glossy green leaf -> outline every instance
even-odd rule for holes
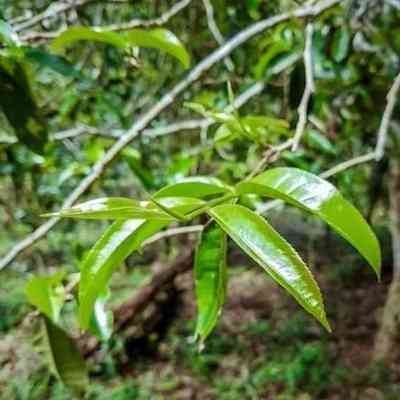
[[[374,233],[357,209],[348,202],[343,197],[333,185],[317,176],[302,170],[291,168],[275,168],[267,171],[249,181],[240,183],[237,187],[237,191],[241,194],[250,193],[281,199],[319,217],[327,223],[343,237],[352,244],[369,263],[380,277],[381,255],[379,243]]]
[[[209,210],[209,214],[234,241],[238,246],[263,268],[271,277],[291,294],[303,308],[315,317],[326,329],[330,330],[326,317],[322,298],[319,288],[311,273],[298,254],[265,220],[252,211],[240,205],[220,205]]]
[[[111,310],[106,310],[106,303],[111,295],[108,289],[105,292],[99,295],[95,303],[89,327],[90,332],[101,340],[105,341],[109,340],[112,334],[113,330],[113,314]]]
[[[161,189],[152,196],[157,199],[164,197],[185,197],[200,198],[229,192],[233,190],[227,185],[218,179],[213,177],[203,177],[199,176],[197,177],[191,177],[182,179],[180,182],[169,185]]]
[[[170,31],[163,29],[153,29],[149,30],[133,29],[127,32],[119,33],[93,28],[75,26],[67,29],[54,39],[51,45],[52,50],[57,52],[69,45],[79,41],[85,40],[103,43],[111,45],[121,49],[125,49],[131,47],[141,47],[158,49],[167,53],[178,59],[186,69],[190,64],[190,57],[186,49],[175,35]]]
[[[69,45],[82,40],[102,43],[111,45],[122,49],[126,47],[126,41],[119,33],[113,32],[109,32],[81,26],[74,26],[69,28],[64,31],[53,40],[51,44],[51,49],[56,52],[59,52]]]
[[[34,306],[42,313],[56,323],[59,319],[60,313],[65,301],[65,293],[64,288],[61,282],[65,275],[66,274],[62,272],[52,276],[46,277],[41,277],[37,276],[32,278],[25,286],[25,294],[27,297],[29,302]]]
[[[14,129],[15,133],[19,140],[33,151],[38,153],[42,153],[48,138],[47,127],[41,115],[31,92],[29,81],[22,64],[12,60],[5,60],[0,58],[0,107]]]
[[[148,221],[141,219],[130,219],[130,220],[114,222],[103,234],[90,251],[83,263],[81,270],[81,280],[79,290],[79,318],[81,329],[87,329],[88,327],[95,303],[99,295],[106,290],[107,286],[112,274],[133,251],[138,250],[143,242],[148,238],[166,226],[169,222],[155,221]]]
[[[204,341],[211,332],[216,324],[220,315],[225,300],[226,290],[226,234],[214,221],[203,230],[195,256],[194,267],[197,307],[197,323],[195,336]]]
[[[139,249],[144,241],[168,225],[170,221],[165,221],[153,220],[147,221],[143,219],[132,219],[124,221],[116,221],[106,230],[90,251],[85,259],[81,268],[81,277],[79,291],[79,318],[81,329],[87,329],[90,321],[97,298],[106,290],[112,274],[131,253]],[[180,198],[170,198],[160,200],[164,206],[172,208],[175,212],[179,212],[184,214],[200,207],[204,203],[200,200]]]
[[[74,340],[68,336],[66,332],[56,325],[49,319],[44,316],[44,333],[46,346],[48,351],[51,371],[79,398],[83,398],[83,396],[89,383],[85,364]]]
[[[171,216],[160,210],[147,208],[148,202],[139,202],[132,199],[124,198],[101,198],[79,204],[71,208],[62,210],[55,213],[45,214],[45,216],[56,216],[72,218],[87,219],[99,219],[122,220],[133,219],[137,218],[144,219],[154,219],[167,221],[171,221]]]
[[[190,56],[189,54],[179,39],[171,32],[165,29],[154,29],[148,30],[134,29],[121,34],[126,37],[127,42],[132,46],[151,48],[157,49],[163,51],[179,60],[186,69],[190,66]]]

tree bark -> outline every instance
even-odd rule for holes
[[[375,341],[374,356],[374,361],[379,361],[390,362],[396,354],[394,350],[398,347],[400,340],[400,161],[394,157],[391,162],[391,171],[389,185],[390,215],[390,227],[392,239],[393,265],[393,276],[391,284],[389,288],[387,299],[384,307],[381,324]]]

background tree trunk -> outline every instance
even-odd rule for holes
[[[390,211],[390,225],[392,240],[393,262],[393,275],[392,282],[389,289],[386,303],[384,307],[381,325],[376,337],[374,353],[374,360],[382,360],[388,362],[394,355],[394,349],[400,338],[400,161],[394,157],[391,162],[391,171],[389,185]]]

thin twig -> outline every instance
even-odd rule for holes
[[[216,23],[214,16],[214,9],[210,0],[203,0],[204,7],[206,11],[207,21],[208,27],[210,31],[217,43],[221,46],[225,43],[225,39],[221,33]],[[228,71],[233,72],[234,70],[234,63],[230,57],[225,57],[224,62]]]
[[[313,66],[312,53],[312,47],[313,25],[310,23],[308,23],[305,30],[306,34],[305,46],[304,53],[305,77],[305,87],[301,101],[298,110],[299,117],[293,142],[292,147],[292,151],[296,151],[302,138],[304,134],[307,121],[307,115],[309,103],[312,94],[314,93],[315,89]]]
[[[394,109],[396,103],[400,88],[400,72],[396,77],[387,95],[387,103],[383,115],[379,129],[378,133],[377,142],[375,150],[376,156],[376,161],[381,160],[384,154],[388,135],[389,127]]]
[[[53,3],[48,6],[44,12],[32,17],[28,20],[21,23],[13,26],[13,30],[18,33],[38,24],[47,19],[55,16],[59,14],[82,6],[95,0],[79,0],[69,3],[59,2],[61,3]]]
[[[151,27],[164,25],[174,16],[190,4],[191,0],[181,0],[173,5],[173,6],[160,16],[152,19],[133,19],[127,22],[113,24],[105,26],[96,26],[91,28],[104,31],[123,31],[135,28],[142,27],[148,28]],[[46,40],[54,38],[61,34],[66,28],[61,28],[56,31],[50,32],[31,32],[21,37],[21,40],[25,41]],[[86,0],[86,2],[92,1],[94,0]],[[83,0],[80,2],[84,4]]]
[[[193,226],[188,226],[172,228],[166,230],[161,232],[154,235],[148,239],[143,243],[143,247],[153,243],[166,238],[183,234],[198,233],[202,231],[203,229],[203,225],[191,225]]]
[[[175,101],[176,97],[186,89],[202,75],[217,63],[221,61],[235,49],[255,36],[280,23],[291,19],[295,17],[301,18],[318,15],[330,8],[343,2],[345,0],[324,0],[314,6],[301,7],[293,11],[274,16],[258,22],[241,31],[220,47],[206,57],[191,70],[188,75],[170,90],[152,107],[141,117],[137,121],[104,155],[93,167],[92,172],[82,180],[80,184],[70,194],[63,203],[62,208],[67,208],[73,205],[80,196],[88,190],[91,186],[103,173],[108,166],[131,141],[152,121]],[[24,250],[43,237],[59,222],[60,217],[54,217],[38,228],[30,235],[15,245],[0,261],[0,270],[8,265]]]

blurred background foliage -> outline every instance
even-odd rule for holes
[[[341,399],[399,399],[400,393],[399,357],[387,365],[371,362],[371,354],[392,273],[392,264],[388,188],[390,162],[399,158],[398,111],[393,120],[386,156],[378,163],[364,164],[337,174],[331,179],[371,222],[384,250],[383,283],[379,286],[360,259],[338,238],[311,219],[286,208],[268,211],[274,226],[292,242],[315,272],[324,291],[334,334],[326,334],[277,288],[260,278],[261,274],[254,268],[243,270],[252,263],[240,253],[230,255],[229,300],[221,323],[201,354],[190,340],[195,314],[190,277],[182,276],[155,305],[158,323],[150,323],[145,335],[133,334],[129,328],[115,335],[89,358],[91,380],[87,399]],[[177,81],[184,78],[188,72],[176,58],[156,49],[120,49],[106,44],[87,41],[69,45],[63,55],[52,52],[45,34],[69,25],[106,26],[138,18],[146,20],[158,17],[172,8],[174,1],[89,1],[19,31],[17,40],[7,26],[17,27],[50,7],[65,3],[42,0],[0,0],[0,23],[0,178],[0,254],[4,254],[16,243],[44,222],[39,215],[56,209],[118,138]],[[152,123],[151,128],[160,128],[175,122],[203,118],[184,104],[188,101],[203,105],[206,110],[221,111],[230,104],[226,81],[230,81],[236,97],[258,81],[266,83],[263,91],[240,108],[240,117],[268,117],[272,123],[287,122],[287,129],[261,129],[253,139],[240,137],[213,143],[219,124],[203,129],[187,129],[156,137],[140,135],[130,143],[81,200],[114,195],[141,199],[161,187],[192,175],[213,175],[235,184],[255,168],[266,150],[291,136],[296,128],[297,110],[305,85],[303,57],[305,20],[295,18],[273,27],[236,49],[230,57],[233,71],[222,61],[201,78]],[[315,19],[312,51],[317,89],[310,102],[307,131],[298,151],[284,151],[274,165],[293,166],[318,174],[340,162],[373,150],[388,91],[400,67],[400,3],[396,1],[352,0],[332,8]],[[31,273],[77,272],[81,261],[106,224],[102,222],[63,221],[1,273],[0,292],[0,399],[70,399],[70,394],[50,376],[36,352],[38,331],[25,297],[23,288]],[[111,308],[117,307],[150,279],[155,264],[167,262],[180,253],[185,242],[179,237],[162,241],[129,258],[113,279]],[[212,0],[216,25],[226,39],[257,21],[301,6],[305,2],[292,0]],[[194,0],[162,26],[175,34],[190,53],[192,67],[219,46],[209,29],[203,1]],[[18,49],[8,45],[13,40],[21,41]],[[66,320],[75,310],[65,310]]]

